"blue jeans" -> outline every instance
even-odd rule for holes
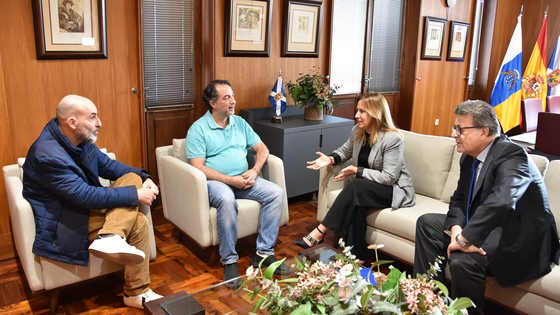
[[[237,219],[238,209],[236,199],[245,199],[254,200],[261,204],[258,226],[258,234],[256,242],[256,249],[260,254],[267,255],[273,255],[283,209],[284,192],[281,187],[260,177],[257,177],[254,186],[248,189],[238,189],[219,181],[213,180],[208,181],[209,204],[217,209],[217,224],[219,243],[219,252],[221,257],[221,261],[224,265],[237,262],[239,257],[235,248],[238,235],[238,223]]]

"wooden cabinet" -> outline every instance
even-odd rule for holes
[[[296,114],[283,117],[283,123],[272,123],[269,117],[264,118],[256,114],[252,119],[248,119],[253,128],[267,146],[271,153],[283,159],[286,180],[287,198],[318,191],[319,172],[306,169],[306,162],[315,159],[317,151],[329,154],[344,143],[349,138],[354,121],[349,119],[326,115],[322,121],[307,121],[303,119],[303,115]],[[240,115],[246,117],[255,112]]]

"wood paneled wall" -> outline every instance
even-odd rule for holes
[[[203,51],[203,60],[204,66],[202,82],[204,86],[213,79],[225,79],[229,80],[236,95],[237,106],[236,113],[243,109],[270,107],[268,97],[280,70],[284,81],[296,80],[300,73],[307,72],[314,66],[319,67],[322,73],[328,73],[330,49],[330,27],[332,0],[323,1],[322,31],[320,35],[320,49],[318,58],[303,58],[281,57],[282,31],[282,23],[284,16],[284,0],[273,0],[272,22],[272,30],[270,36],[270,57],[224,57],[225,0],[205,0],[203,4],[203,10],[208,21],[204,22]],[[288,104],[293,104],[292,98],[288,96]]]
[[[87,60],[60,60],[40,61],[36,60],[31,1],[0,1],[0,122],[0,165],[15,164],[16,158],[24,155],[45,124],[54,114],[54,110],[61,97],[72,92],[91,98],[97,105],[104,125],[97,144],[115,151],[119,160],[131,165],[146,167],[146,122],[139,95],[131,93],[131,88],[135,87],[142,91],[140,73],[138,20],[139,0],[106,0],[109,59]],[[237,111],[250,108],[269,107],[268,96],[280,69],[285,81],[295,80],[300,72],[307,72],[314,66],[320,67],[323,73],[328,73],[329,66],[332,0],[324,0],[319,58],[295,58],[281,57],[282,23],[284,16],[284,0],[273,0],[270,58],[224,57],[225,0],[195,0],[202,5],[201,30],[195,35],[201,42],[201,89],[210,80],[219,78],[230,80],[236,93]],[[468,62],[456,63],[444,61],[448,40],[444,42],[442,62],[419,61],[424,15],[473,22],[473,0],[459,1],[454,9],[446,10],[444,0],[408,1],[406,13],[407,32],[404,39],[405,45],[401,93],[390,98],[391,109],[398,117],[397,122],[404,128],[413,126],[415,131],[447,135],[451,124],[453,107],[462,99],[454,89],[464,84],[463,74]],[[477,98],[488,100],[496,74],[506,51],[521,3],[525,4],[523,23],[523,65],[527,63],[540,29],[544,10],[549,4],[548,35],[549,55],[560,31],[560,20],[555,18],[560,9],[560,2],[548,0],[485,0],[485,22],[488,27],[483,31],[482,58],[472,94]],[[0,180],[0,259],[12,257],[11,235],[4,183]],[[421,98],[427,105],[415,106],[415,82],[417,68],[429,71],[430,92]],[[206,112],[204,106],[196,106],[194,119]],[[434,126],[434,120],[440,117],[440,127]],[[345,106],[352,106],[345,100]]]
[[[99,136],[98,145],[115,152],[119,160],[134,166],[141,167],[143,154],[143,114],[138,94],[131,93],[131,87],[140,88],[139,73],[138,10],[137,1],[106,1],[108,52],[108,59],[76,60],[37,60],[36,54],[31,1],[0,1],[0,118],[2,122],[0,126],[0,165],[14,164],[17,158],[25,156],[29,147],[37,137],[44,126],[55,115],[55,109],[60,99],[67,94],[79,94],[90,98],[97,106],[103,127]],[[13,251],[3,250],[11,247],[11,232],[3,179],[0,183],[0,259],[13,256]]]
[[[466,22],[472,25],[474,18],[473,8],[474,0],[460,1],[452,8],[448,8],[443,0],[422,0],[421,4],[408,2],[405,39],[412,39],[404,44],[406,48],[404,62],[407,62],[401,89],[404,93],[402,100],[398,107],[403,109],[403,113],[398,115],[405,120],[409,120],[409,129],[415,132],[436,135],[449,135],[449,131],[454,119],[453,110],[458,103],[465,99],[468,83],[467,81],[472,33],[472,27],[470,31],[465,54],[465,61],[460,62],[452,61],[447,61],[448,42],[450,34],[451,21],[457,21]],[[421,60],[422,48],[422,41],[426,16],[446,19],[445,32],[443,39],[441,60]],[[414,52],[414,56],[409,55]]]

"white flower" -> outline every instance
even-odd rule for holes
[[[345,264],[339,271],[339,273],[346,277],[352,274],[353,274],[353,265],[351,264]]]
[[[375,250],[383,248],[385,246],[382,244],[371,244],[373,245],[369,245],[368,248],[368,249],[372,249]]]
[[[254,278],[255,278],[258,273],[259,269],[257,268],[252,267],[254,266],[249,266],[246,271],[246,277],[250,280]]]

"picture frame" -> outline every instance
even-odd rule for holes
[[[464,61],[465,55],[466,44],[468,39],[468,33],[470,24],[465,22],[455,21],[451,21],[449,39],[448,43],[447,60],[450,61]]]
[[[319,54],[320,40],[319,34],[321,34],[323,9],[322,1],[310,0],[284,0],[283,31],[282,50],[281,57],[309,57],[318,58]]]
[[[81,59],[108,58],[106,36],[106,0],[32,0],[32,5],[36,44],[37,59]]]
[[[225,16],[226,20],[225,25],[225,45],[224,56],[251,57],[268,57],[270,52],[270,36],[271,30],[272,0],[226,0]]]
[[[443,40],[445,35],[445,31],[446,21],[445,19],[428,16],[425,17],[424,30],[422,44],[422,48],[421,59],[428,60],[441,60],[442,56]]]

